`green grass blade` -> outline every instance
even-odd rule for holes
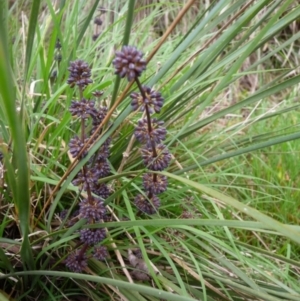
[[[300,232],[293,229],[287,225],[285,225],[266,215],[257,210],[250,207],[242,203],[231,197],[217,191],[211,188],[198,183],[176,175],[164,172],[165,175],[171,178],[173,178],[185,184],[198,190],[199,191],[209,195],[225,203],[225,204],[233,207],[247,215],[251,216],[254,219],[263,223],[271,229],[272,229],[291,239],[291,240],[300,244]]]
[[[12,161],[8,160],[8,156],[5,156],[5,161],[9,174],[8,178],[11,183],[11,187],[15,205],[20,224],[20,227],[23,239],[21,254],[25,267],[34,268],[32,252],[28,238],[29,230],[30,205],[29,188],[29,169],[25,137],[20,116],[17,111],[16,102],[16,89],[11,67],[9,63],[8,47],[6,27],[5,24],[0,24],[0,87],[1,105],[7,119],[9,129],[11,134],[12,150]],[[3,14],[8,13],[4,9]],[[6,19],[2,18],[0,19],[4,21]]]
[[[295,133],[293,134],[287,135],[279,137],[274,139],[270,139],[267,141],[251,145],[247,147],[238,149],[238,150],[219,155],[206,160],[201,161],[197,164],[192,165],[175,172],[175,174],[181,174],[183,173],[191,170],[196,169],[200,166],[205,166],[219,161],[237,156],[241,155],[261,149],[274,145],[279,144],[286,142],[295,140],[300,138],[300,133]]]
[[[54,271],[50,271],[44,270],[46,271],[39,271],[17,272],[13,274],[0,275],[0,279],[4,279],[11,276],[29,275],[46,276],[63,277],[89,281],[99,283],[106,284],[139,292],[143,294],[153,296],[157,298],[173,301],[197,301],[194,299],[189,297],[176,295],[174,294],[157,289],[143,285],[136,284],[118,280],[107,278],[76,273],[64,272]]]
[[[36,27],[38,23],[39,9],[41,1],[39,0],[34,0],[31,7],[31,11],[29,25],[27,36],[26,50],[25,63],[25,74],[24,72],[25,78],[25,83],[27,80],[28,72],[31,58],[32,54],[33,42],[34,42],[35,34]]]

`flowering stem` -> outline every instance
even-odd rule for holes
[[[85,139],[85,119],[83,118],[81,118],[81,140],[84,145]],[[88,200],[92,200],[92,196],[90,187],[88,182],[86,181],[87,190]],[[81,86],[79,86],[79,98],[81,102],[83,98],[83,90]],[[87,171],[86,170],[86,166],[83,166],[82,168],[82,172],[85,179],[87,178],[86,175]]]
[[[82,143],[84,143],[85,135],[85,119],[83,118],[81,118],[81,139]],[[82,101],[83,97],[83,92],[82,87],[79,87],[79,100]]]
[[[150,112],[147,104],[145,104],[145,109],[146,113],[148,130],[153,154],[153,158],[155,158],[158,156],[157,153],[156,149],[155,142],[151,137],[152,128]],[[147,95],[146,97],[145,92],[141,85],[141,84],[138,78],[135,79],[135,80],[137,84],[143,98],[144,99],[146,99]],[[155,174],[153,174],[153,182],[157,182],[157,175]],[[148,198],[150,198],[152,197],[152,193],[150,191],[148,194]]]
[[[88,246],[89,246],[86,242],[80,250],[79,255],[78,253],[78,258],[80,261],[83,257],[85,253],[88,248]]]
[[[147,119],[147,123],[149,135],[150,140],[153,153],[153,157],[156,158],[157,156],[156,148],[154,140],[152,139],[150,134],[151,134],[152,131],[151,118],[148,106],[149,105],[145,104],[145,108]],[[148,98],[147,97],[144,91],[138,78],[135,79],[135,80],[137,84],[143,98],[144,99]]]

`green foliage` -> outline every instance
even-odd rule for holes
[[[46,1],[0,1],[0,147],[4,157],[0,175],[1,222],[0,233],[0,300],[29,300],[42,296],[46,300],[73,300],[74,296],[87,296],[92,300],[262,300],[299,300],[299,253],[300,234],[299,219],[299,171],[296,163],[299,146],[299,120],[298,89],[300,76],[298,72],[299,30],[300,7],[293,0],[275,1],[263,0],[190,1],[185,4],[180,1],[68,1]],[[144,52],[149,61],[142,82],[160,91],[166,99],[162,111],[157,117],[165,122],[168,131],[167,145],[174,158],[167,171],[160,173],[168,176],[169,188],[162,196],[160,213],[152,216],[139,215],[133,203],[134,196],[141,191],[141,176],[144,172],[137,143],[133,138],[133,129],[141,114],[131,112],[129,93],[136,90],[136,85],[117,78],[111,64],[115,51],[127,44],[135,46]],[[69,63],[78,57],[91,64],[93,83],[84,92],[84,97],[90,98],[95,90],[104,90],[103,98],[110,109],[104,133],[91,147],[87,156],[79,162],[70,160],[67,143],[80,130],[68,111],[71,101],[76,97],[66,83]],[[108,137],[112,137],[110,162],[113,173],[100,181],[111,185],[113,193],[105,202],[112,215],[110,221],[86,226],[83,219],[68,227],[68,217],[60,220],[59,212],[71,208],[75,210],[84,193],[71,184],[72,180]],[[78,229],[106,227],[108,235],[104,242],[111,255],[104,263],[90,258],[88,268],[82,274],[70,273],[64,265],[64,260],[78,240]],[[152,280],[131,282],[133,268],[128,261],[128,250],[139,247]],[[101,35],[93,42],[92,35],[96,33],[92,20],[98,15],[102,18]],[[59,52],[55,47],[58,38],[61,44]],[[175,18],[184,10],[182,18]],[[63,60],[56,60],[59,54]]]

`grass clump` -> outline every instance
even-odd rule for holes
[[[296,157],[299,141],[297,96],[299,77],[297,66],[298,32],[293,31],[300,14],[300,8],[292,1],[189,1],[185,3],[136,1],[129,0],[109,3],[80,1],[42,2],[0,1],[0,130],[1,162],[0,293],[3,300],[33,300],[41,297],[47,300],[196,300],[299,300],[299,252],[298,175]]]

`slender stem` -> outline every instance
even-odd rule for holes
[[[83,118],[81,118],[81,139],[82,143],[84,143],[85,137],[85,119]],[[79,87],[79,101],[82,101],[83,99],[83,91],[81,87]]]
[[[152,149],[153,154],[153,158],[155,158],[158,156],[157,154],[155,142],[152,138],[151,136],[152,128],[150,112],[147,104],[145,104],[145,110],[147,119],[147,123],[149,135],[149,137]],[[135,79],[135,80],[137,84],[143,98],[144,99],[148,98],[147,97],[143,88],[138,78]],[[152,174],[153,176],[153,182],[157,182],[157,174]],[[147,196],[150,200],[152,198],[153,194],[152,192],[149,192]]]
[[[88,248],[88,246],[89,246],[86,242],[80,250],[79,255],[78,253],[78,258],[79,260],[82,259],[85,253]]]
[[[149,105],[145,104],[145,108],[147,120],[147,123],[149,135],[150,140],[153,153],[153,158],[155,158],[157,157],[157,153],[156,149],[155,142],[151,137],[152,129],[151,118],[148,106]],[[135,80],[141,93],[143,99],[147,99],[147,97],[143,88],[138,78],[135,79]]]
[[[83,118],[81,118],[81,140],[84,145],[85,142],[85,119]],[[88,200],[91,202],[93,198],[92,197],[90,186],[88,182],[86,181],[87,190]],[[83,177],[86,179],[87,177],[87,170],[85,164],[82,168]],[[81,102],[83,99],[83,91],[81,87],[79,87],[79,98]]]

